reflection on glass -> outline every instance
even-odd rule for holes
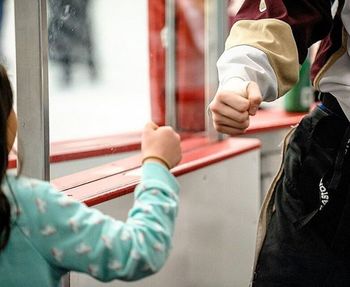
[[[204,130],[204,21],[204,0],[178,0],[174,2],[176,7],[175,16],[175,56],[176,66],[175,86],[176,100],[176,121],[178,130],[182,131],[195,132]],[[165,124],[165,100],[165,48],[168,43],[166,38],[170,35],[165,26],[165,1],[153,0],[149,0],[150,41],[151,63],[150,61],[152,118],[159,124]]]
[[[191,131],[189,132],[203,131],[205,127],[204,120],[205,103],[204,96],[204,81],[205,77],[204,58],[204,0],[177,0],[177,36],[179,39],[177,47],[177,54],[178,60],[177,71],[178,115],[178,127],[183,131]]]
[[[130,1],[129,0],[48,0],[49,60],[50,129],[51,141],[69,140],[102,136],[140,130],[150,118],[149,65],[148,32],[148,17],[147,0]]]

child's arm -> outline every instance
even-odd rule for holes
[[[34,246],[53,267],[67,271],[73,270],[87,273],[100,280],[106,281],[118,278],[124,280],[135,280],[156,272],[162,267],[169,253],[178,206],[178,185],[174,177],[162,165],[155,163],[147,163],[143,166],[142,183],[135,189],[135,203],[125,223],[114,219],[69,198],[58,192],[48,184],[42,183],[33,187],[31,191],[22,192],[25,196],[25,200],[19,201],[26,215],[25,221],[21,220],[21,229],[27,231],[28,237]]]

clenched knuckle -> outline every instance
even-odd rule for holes
[[[243,122],[247,121],[248,117],[248,112],[246,111],[247,112],[240,113],[237,117],[237,121],[240,123],[245,123]]]
[[[249,120],[247,120],[242,123],[242,127],[244,130],[248,128],[249,126]]]
[[[238,107],[238,109],[241,113],[242,112],[248,111],[250,105],[248,101],[242,101]]]

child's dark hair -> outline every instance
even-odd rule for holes
[[[6,172],[8,164],[8,158],[7,135],[7,120],[9,116],[13,106],[13,95],[10,82],[7,75],[6,69],[0,64],[0,250],[4,249],[9,239],[10,234],[11,222],[11,211],[9,202],[7,198],[2,189],[1,185],[4,179]]]

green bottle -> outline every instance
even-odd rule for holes
[[[287,112],[308,112],[313,101],[313,95],[310,78],[310,62],[308,56],[305,61],[302,65],[299,74],[299,80],[295,86],[289,91],[284,95],[284,107]]]

